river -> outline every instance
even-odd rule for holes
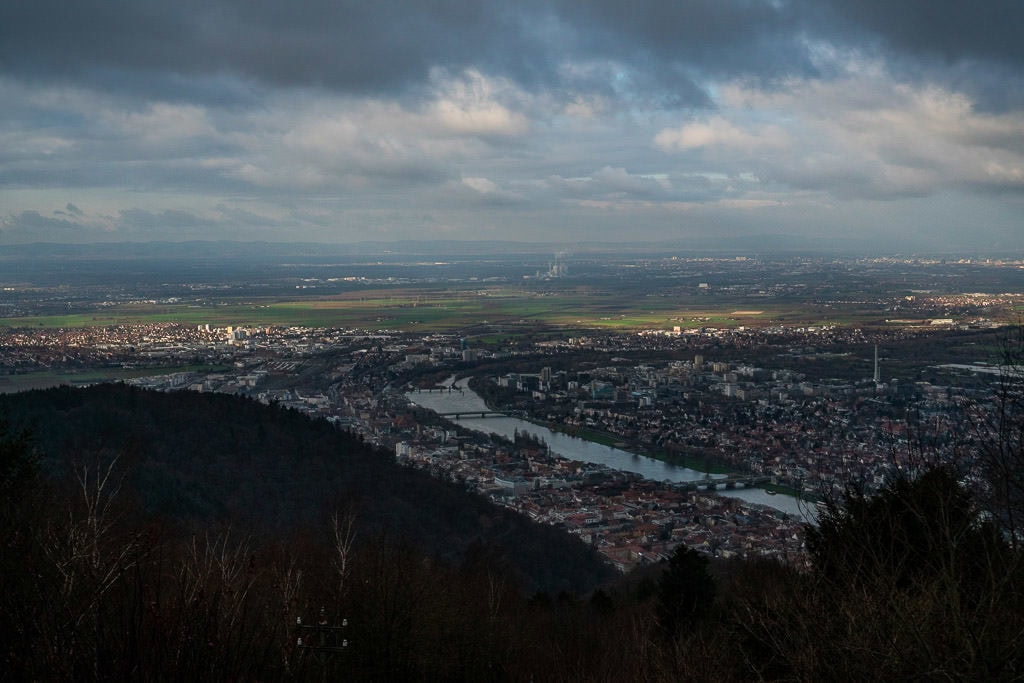
[[[514,417],[478,417],[459,418],[457,424],[475,431],[493,433],[511,439],[516,432],[527,432],[543,439],[554,453],[562,457],[583,462],[598,463],[615,469],[637,473],[645,478],[660,481],[692,481],[706,478],[705,473],[564,434]],[[454,384],[451,391],[412,392],[406,395],[411,402],[439,413],[488,411],[485,401],[468,387],[468,379],[463,379]],[[787,513],[809,518],[808,505],[793,497],[780,494],[772,495],[759,488],[720,490],[718,494],[742,499],[749,502],[769,506]],[[710,475],[716,478],[723,475]]]

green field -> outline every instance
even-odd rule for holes
[[[58,315],[0,318],[0,327],[23,328],[64,328],[155,323],[209,324],[216,327],[231,325],[266,325],[424,331],[475,331],[480,334],[520,334],[525,328],[538,329],[548,328],[590,330],[669,330],[673,328],[763,326],[774,324],[800,325],[847,324],[868,325],[879,322],[876,314],[856,311],[820,310],[815,306],[776,302],[753,305],[731,298],[685,301],[669,297],[637,297],[630,293],[595,292],[585,288],[555,292],[535,292],[506,288],[466,291],[409,288],[400,290],[367,291],[327,298],[227,300],[207,305],[183,304],[125,304],[94,311]]]
[[[43,371],[11,375],[0,375],[0,393],[11,393],[35,389],[42,389],[62,385],[90,384],[100,382],[114,382],[129,379],[184,372],[217,372],[227,368],[203,365],[189,365],[185,366],[150,368],[101,368],[82,370]]]

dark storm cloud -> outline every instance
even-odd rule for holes
[[[798,0],[804,5],[801,9],[813,37],[841,46],[884,57],[893,73],[906,80],[940,82],[951,88],[970,94],[979,108],[987,110],[1007,110],[1024,106],[1024,3],[1019,0],[985,0],[979,3],[954,0]]]
[[[502,9],[502,3],[361,1],[205,0],[78,0],[69,3],[63,0],[5,1],[0,6],[0,63],[6,69],[34,76],[62,76],[107,79],[106,70],[167,72],[180,75],[231,73],[269,83],[289,85],[322,85],[342,90],[367,91],[391,89],[422,80],[434,66],[462,67],[474,63],[474,55],[485,54],[488,61],[520,75],[547,68],[530,62],[542,59],[543,52],[517,17]]]
[[[709,72],[745,72],[779,76],[794,69],[802,70],[810,68],[799,40],[800,18],[785,4],[739,0],[692,0],[688,2],[666,2],[662,0],[596,0],[588,3],[565,2],[562,6],[562,16],[568,24],[579,27],[582,52],[594,55],[613,55],[630,63],[671,70],[682,65],[690,65]]]
[[[876,38],[885,47],[895,52],[928,57],[938,57],[950,63],[966,60],[1024,67],[1024,4],[1018,0],[986,0],[982,2],[967,2],[960,0],[807,0],[807,12],[820,12],[827,6],[828,12],[821,17],[834,35],[859,29],[861,38]]]
[[[246,97],[246,92],[216,79],[224,74],[282,86],[321,86],[344,92],[396,92],[425,84],[433,67],[457,71],[473,67],[509,77],[525,87],[612,87],[645,105],[708,105],[709,99],[697,84],[702,77],[727,75],[772,78],[813,72],[807,44],[822,39],[846,46],[876,48],[915,58],[970,61],[1016,67],[1024,64],[1024,4],[1016,0],[990,0],[983,3],[913,0],[799,0],[772,2],[745,0],[666,0],[521,1],[287,0],[0,0],[0,69],[23,76],[86,79],[104,89],[159,90],[164,98],[188,97],[205,101]],[[620,65],[622,72],[608,76],[633,85],[595,83],[565,70],[564,65],[610,62]]]
[[[796,41],[792,14],[763,3],[719,0],[672,4],[657,0],[580,3],[435,1],[430,3],[399,0],[355,1],[213,0],[75,0],[4,0],[0,5],[0,66],[6,71],[28,77],[86,79],[102,88],[146,90],[159,86],[172,99],[190,77],[229,74],[276,85],[321,86],[348,92],[394,91],[426,82],[431,69],[482,68],[528,86],[571,85],[564,63],[614,60],[632,72],[636,90],[657,86],[682,103],[707,103],[693,78],[703,72],[729,70],[775,74],[806,66]],[[240,97],[199,80],[197,98]]]

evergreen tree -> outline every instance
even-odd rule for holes
[[[708,559],[697,551],[680,544],[672,555],[658,585],[657,614],[658,624],[669,638],[690,629],[708,613],[714,600],[716,588],[714,581],[708,572]]]

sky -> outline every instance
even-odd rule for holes
[[[817,246],[863,244],[884,250],[1024,252],[1024,3],[1020,0],[515,0],[0,0],[0,243],[219,240],[344,243],[374,240],[506,240],[576,244],[662,240],[685,246],[730,239],[740,244],[775,235]]]

